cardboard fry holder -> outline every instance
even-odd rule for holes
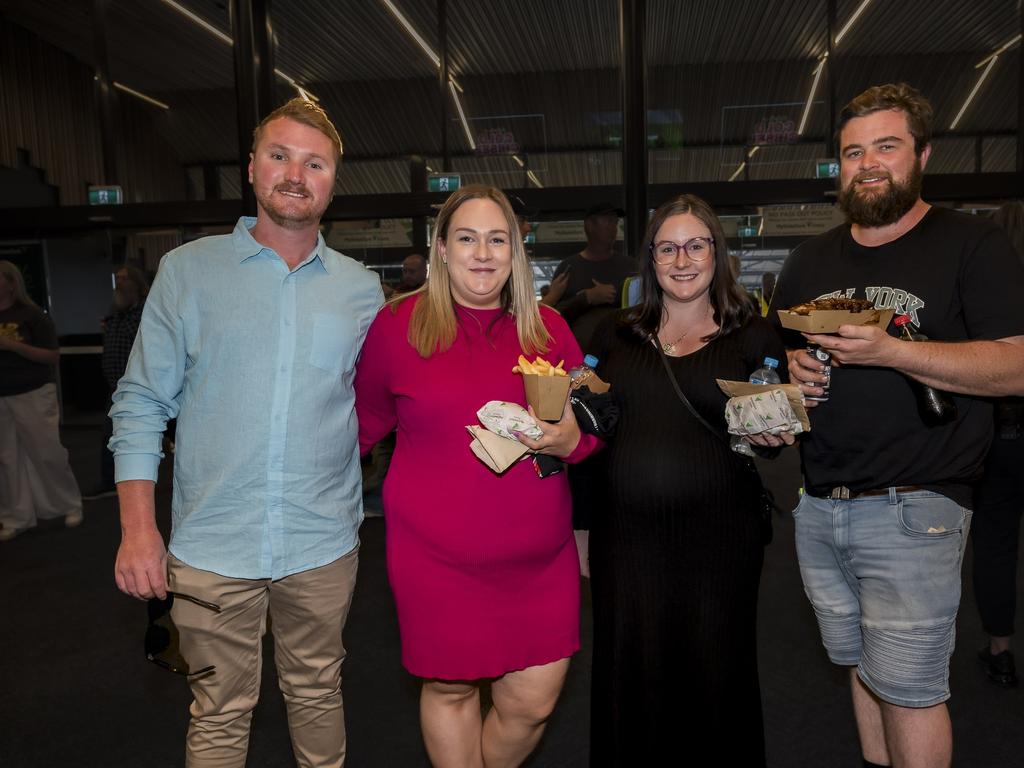
[[[559,421],[562,416],[570,384],[569,376],[548,376],[532,374],[522,374],[526,399],[537,417],[545,421]]]
[[[883,329],[887,327],[893,316],[895,310],[889,309],[882,310],[876,309],[869,309],[856,312],[844,310],[815,310],[806,315],[797,314],[786,310],[778,310],[781,325],[785,328],[807,333],[836,333],[841,325],[875,325]]]

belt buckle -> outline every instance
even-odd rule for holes
[[[828,497],[833,500],[848,500],[850,497],[850,489],[845,486],[837,486],[832,489]]]

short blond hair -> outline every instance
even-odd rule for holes
[[[498,204],[505,219],[512,251],[511,273],[501,292],[501,307],[515,318],[520,348],[529,355],[546,352],[551,338],[542,320],[534,293],[532,269],[519,233],[517,218],[504,194],[498,188],[482,185],[468,185],[449,195],[437,216],[435,235],[430,247],[428,281],[418,290],[392,300],[393,310],[401,301],[414,296],[421,296],[411,314],[408,335],[409,342],[423,358],[430,358],[434,353],[446,351],[453,345],[457,334],[457,324],[448,269],[441,256],[438,245],[447,241],[448,230],[452,217],[462,204],[472,199],[486,199]]]
[[[335,151],[335,161],[336,165],[340,163],[343,153],[342,141],[336,128],[323,109],[315,102],[299,97],[295,97],[273,111],[264,118],[254,130],[251,151],[255,152],[265,126],[272,121],[282,118],[287,118],[315,129],[325,135],[331,142]]]

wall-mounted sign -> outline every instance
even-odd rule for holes
[[[815,174],[815,179],[830,178],[835,178],[839,177],[840,169],[839,161],[835,159],[820,159],[816,161]]]
[[[461,184],[461,176],[458,174],[430,174],[428,177],[428,192],[451,192],[460,188]]]
[[[121,186],[111,185],[105,186],[89,186],[88,191],[88,201],[90,205],[102,205],[123,204],[123,192]]]
[[[824,232],[844,222],[844,215],[832,204],[807,204],[805,205],[789,205],[767,206],[762,209],[763,223],[763,235],[768,236],[783,236],[787,235],[810,236]]]

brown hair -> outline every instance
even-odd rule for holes
[[[851,100],[840,112],[835,133],[836,146],[841,148],[841,134],[844,127],[851,119],[866,116],[882,110],[900,110],[906,115],[909,130],[915,141],[915,154],[920,155],[929,144],[932,136],[933,109],[929,101],[916,89],[905,83],[898,83],[871,87]]]
[[[295,97],[273,111],[264,118],[254,130],[251,151],[255,152],[264,128],[269,122],[281,118],[287,118],[315,129],[322,133],[331,141],[335,151],[335,164],[340,163],[343,152],[342,142],[339,133],[323,109],[315,102],[299,97]]]
[[[115,275],[122,270],[126,273],[128,280],[134,284],[141,300],[147,297],[150,289],[150,284],[148,279],[143,271],[137,267],[126,263],[126,264],[117,265],[114,270]]]
[[[753,314],[753,307],[746,293],[738,282],[738,270],[730,256],[724,230],[712,208],[703,199],[691,194],[683,194],[666,202],[655,211],[648,224],[640,253],[641,302],[625,316],[625,322],[643,339],[651,338],[659,330],[663,311],[663,290],[658,282],[651,249],[658,232],[668,218],[678,215],[691,214],[701,221],[708,229],[714,241],[714,269],[709,290],[709,296],[719,330],[701,339],[706,342],[727,334],[743,326]]]
[[[421,288],[393,299],[391,303],[393,311],[401,301],[414,296],[421,297],[411,312],[408,341],[426,359],[436,352],[443,352],[453,345],[457,332],[457,323],[448,270],[437,245],[446,241],[451,218],[461,205],[470,199],[486,199],[498,204],[505,219],[512,251],[511,273],[501,292],[501,307],[515,318],[520,346],[525,354],[545,352],[551,338],[542,321],[534,294],[532,269],[519,233],[517,218],[504,194],[498,188],[482,185],[468,185],[449,195],[437,216],[435,234],[429,252],[427,281]]]

